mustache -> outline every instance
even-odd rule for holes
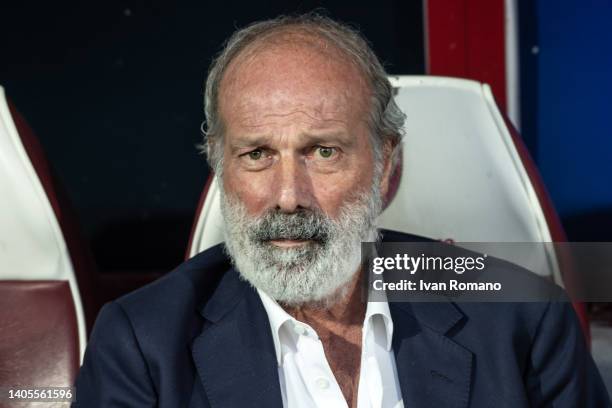
[[[272,210],[259,217],[257,221],[249,227],[249,235],[251,239],[260,243],[272,240],[311,240],[321,243],[325,243],[329,241],[333,225],[333,221],[325,214],[318,210],[300,209],[292,213],[285,213],[278,210]]]

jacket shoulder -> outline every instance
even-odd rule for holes
[[[220,244],[205,251],[186,261],[161,278],[135,291],[121,297],[114,301],[121,308],[132,325],[136,334],[142,333],[149,337],[153,333],[167,333],[178,329],[192,326],[194,317],[199,306],[208,300],[216,288],[221,278],[230,267],[230,262],[224,252],[224,246]]]
[[[165,406],[186,406],[186,400],[191,394],[194,380],[191,355],[189,347],[194,336],[201,331],[203,319],[197,311],[202,302],[207,302],[230,265],[222,246],[218,245],[185,262],[160,279],[105,305],[99,313],[91,335],[77,381],[77,398],[81,404],[76,406],[152,406],[157,404]],[[175,393],[157,394],[162,389],[174,389]],[[164,399],[172,403],[161,403]]]

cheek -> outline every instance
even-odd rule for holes
[[[371,186],[373,174],[373,166],[371,161],[359,161],[345,171],[329,175],[315,175],[313,178],[313,186],[314,194],[321,208],[330,215],[336,216],[340,207],[341,207],[347,202],[355,199],[354,195],[363,192],[369,192]]]
[[[256,174],[250,173],[233,172],[229,170],[224,169],[223,182],[225,192],[231,197],[235,197],[245,205],[247,210],[251,214],[256,214],[266,209],[270,201],[271,187],[268,180]]]

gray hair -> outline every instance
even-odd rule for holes
[[[351,27],[315,13],[294,16],[282,16],[272,19],[254,23],[235,32],[227,41],[223,49],[213,62],[209,70],[205,88],[205,105],[206,129],[202,126],[205,142],[202,147],[206,154],[211,168],[220,176],[223,164],[223,124],[219,114],[219,90],[224,73],[231,62],[251,45],[279,34],[295,32],[319,39],[332,46],[358,67],[370,88],[372,105],[368,119],[377,175],[382,172],[383,147],[388,141],[393,149],[392,160],[396,160],[397,152],[403,133],[403,127],[405,116],[394,101],[393,89],[387,77],[385,70],[368,43],[360,33]]]

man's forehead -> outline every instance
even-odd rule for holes
[[[286,120],[298,121],[308,125],[311,129],[327,128],[344,125],[356,114],[352,110],[358,105],[349,103],[352,98],[351,94],[343,94],[331,92],[325,93],[314,90],[307,90],[297,89],[293,92],[283,89],[265,89],[260,92],[253,90],[243,93],[240,98],[229,98],[224,115],[230,115],[232,120],[244,126],[257,126],[267,123],[280,122]]]
[[[218,101],[224,117],[229,113],[245,120],[257,119],[264,111],[271,115],[281,115],[301,111],[313,120],[336,120],[340,117],[354,114],[356,109],[361,111],[367,98],[367,92],[360,74],[354,66],[341,59],[333,60],[315,49],[290,46],[277,45],[272,48],[268,47],[230,67],[223,79]]]

